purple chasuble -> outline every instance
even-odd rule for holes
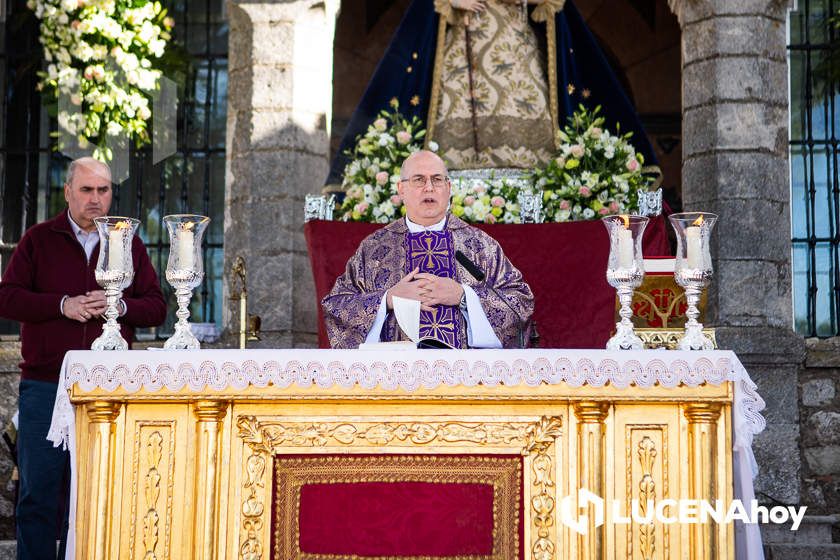
[[[456,279],[455,250],[451,231],[445,229],[441,231],[427,231],[416,233],[407,232],[405,237],[406,251],[406,274],[418,267],[420,272],[433,274],[440,277]],[[438,305],[434,312],[420,311],[420,337],[437,339],[455,348],[460,348],[460,322],[462,318],[459,307]]]

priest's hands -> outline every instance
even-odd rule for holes
[[[436,276],[428,273],[418,273],[413,276],[420,289],[420,294],[421,308],[425,310],[432,311],[435,306],[440,305],[456,306],[460,304],[461,299],[464,293],[463,287],[453,279]]]
[[[417,267],[406,275],[396,284],[387,291],[386,305],[388,310],[393,309],[393,305],[392,296],[402,297],[408,299],[421,300],[420,287],[418,283],[414,282],[415,278],[419,271]]]
[[[459,305],[464,292],[463,287],[453,279],[440,277],[427,273],[419,273],[419,268],[415,268],[387,291],[386,304],[388,310],[393,309],[392,296],[415,300],[420,300],[422,311],[434,311],[434,307],[438,305],[450,305],[455,306]]]

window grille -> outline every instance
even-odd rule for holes
[[[186,212],[208,215],[213,220],[205,236],[205,281],[194,294],[191,320],[221,323],[222,293],[225,144],[227,98],[227,25],[223,0],[180,0],[165,4],[175,21],[174,40],[185,47],[190,62],[187,76],[172,80],[184,82],[184,88],[180,91],[177,124],[177,153],[152,166],[152,149],[131,150],[130,177],[116,188],[110,214],[138,217],[141,222],[140,233],[160,278],[170,313],[164,326],[151,332],[159,337],[172,331],[175,307],[174,296],[164,277],[169,245],[162,219],[165,214]],[[3,35],[0,56],[0,77],[3,81],[2,116],[0,123],[0,200],[2,220],[0,227],[0,264],[5,265],[13,247],[27,227],[54,215],[64,207],[63,182],[68,160],[52,150],[54,140],[50,134],[57,126],[44,107],[35,86],[43,55],[38,42],[38,21],[25,5],[25,0],[7,0],[7,18],[1,27]],[[0,334],[17,333],[17,324],[0,320]]]
[[[840,2],[829,0],[800,0],[797,11],[790,12],[788,50],[790,66],[790,139],[793,299],[796,330],[806,336],[830,337],[840,334],[840,266],[838,222],[840,215],[840,180],[838,150],[840,127],[840,99],[838,95],[838,77],[840,73],[840,51],[837,44],[839,35],[831,18],[840,11]]]

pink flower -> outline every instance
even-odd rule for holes
[[[554,159],[558,167],[562,168],[561,169],[565,166],[566,162],[565,158],[561,157],[558,157]]]
[[[487,188],[483,185],[478,184],[473,187],[473,191],[478,194],[480,195],[485,193]]]
[[[578,144],[571,146],[570,152],[576,159],[580,159],[583,156],[585,152],[584,147]]]
[[[401,204],[401,199],[399,195],[392,195],[390,198],[391,203],[395,206],[397,206]]]
[[[567,200],[562,200],[559,205],[560,210],[568,210],[571,206],[569,201]]]
[[[87,66],[84,70],[83,75],[85,79],[89,80],[93,78],[93,73],[94,71],[92,66]]]
[[[598,211],[600,215],[606,215],[610,213],[610,212],[609,208],[605,207],[603,207]]]
[[[600,138],[602,131],[599,127],[593,127],[590,132],[591,136],[596,139]]]
[[[379,118],[375,120],[373,124],[375,129],[379,131],[385,131],[387,127],[387,121],[383,118]]]
[[[500,196],[495,196],[491,198],[491,205],[495,207],[500,207],[504,206],[505,202],[505,200]]]
[[[493,224],[496,222],[496,218],[493,214],[489,213],[487,213],[484,220],[486,223]]]
[[[384,185],[388,182],[389,178],[389,174],[385,171],[379,171],[375,176],[376,182],[379,186]]]
[[[71,28],[75,29],[79,29],[81,22],[78,20],[73,20],[70,25],[71,25]]]
[[[363,214],[366,212],[369,207],[369,203],[365,202],[360,202],[362,203],[357,204],[354,209],[357,213]]]
[[[475,201],[475,197],[473,196],[466,196],[464,200],[464,204],[465,206],[469,206],[473,205]]]
[[[399,131],[396,135],[397,142],[404,145],[409,143],[411,141],[412,137],[410,133],[406,131]]]
[[[589,187],[583,186],[582,185],[579,192],[582,197],[587,198],[591,195],[591,191]]]
[[[639,161],[634,158],[627,160],[626,166],[629,171],[634,172],[638,170],[639,168]]]
[[[619,211],[620,207],[618,202],[617,201],[613,201],[609,204],[609,208],[612,213],[616,213]]]

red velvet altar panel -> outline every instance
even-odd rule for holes
[[[535,294],[535,318],[541,338],[540,346],[546,348],[603,348],[615,324],[614,312],[615,292],[606,282],[605,274],[609,245],[606,229],[598,220],[570,223],[478,225],[498,241],[509,259],[523,274]],[[327,295],[363,238],[382,226],[376,224],[313,220],[305,224],[304,230],[308,246],[318,301]],[[664,218],[660,216],[653,219],[646,230],[643,242],[645,256],[660,256],[670,254]],[[319,302],[319,343],[321,347],[329,347]]]
[[[299,512],[300,548],[304,553],[337,554],[367,556],[438,556],[491,555],[493,548],[493,486],[489,484],[445,484],[421,482],[360,483],[351,484],[308,484],[301,488]]]

